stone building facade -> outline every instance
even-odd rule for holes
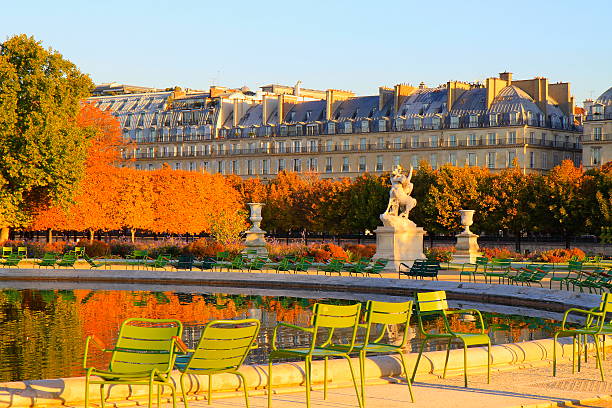
[[[586,116],[583,125],[583,135],[582,139],[583,145],[583,154],[582,161],[586,169],[600,166],[612,160],[612,86],[594,101],[590,100],[585,101]]]
[[[434,88],[399,84],[391,88],[381,87],[377,96],[358,96],[348,91],[303,89],[299,82],[295,86],[267,85],[254,92],[246,88],[236,89],[212,87],[207,91],[180,90],[164,91],[149,89],[145,92],[110,95],[108,91],[88,100],[101,109],[112,112],[120,121],[126,137],[136,142],[134,149],[123,153],[128,158],[134,158],[133,165],[141,169],[156,169],[166,163],[176,169],[215,172],[267,179],[282,170],[319,173],[323,177],[354,177],[365,172],[380,173],[390,171],[395,164],[418,166],[423,159],[435,167],[448,163],[460,166],[484,166],[496,171],[516,164],[526,172],[544,172],[566,159],[579,163],[581,159],[581,130],[574,120],[574,101],[568,83],[549,83],[546,77],[514,81],[511,73],[503,73],[496,77],[487,79],[484,84],[451,81]]]

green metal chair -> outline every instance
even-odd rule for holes
[[[317,275],[320,270],[326,274],[330,273],[337,273],[341,276],[344,266],[344,261],[340,259],[336,258],[332,258],[327,264],[320,265],[317,269]]]
[[[410,378],[408,373],[406,360],[403,351],[409,339],[410,320],[412,315],[413,301],[397,303],[376,301],[368,300],[364,315],[366,323],[359,325],[365,329],[364,340],[363,344],[357,344],[352,350],[359,353],[362,406],[365,407],[365,361],[367,353],[397,353],[400,358],[402,369],[408,385],[411,401],[414,402],[414,397]],[[389,332],[391,325],[404,325],[402,338],[400,343],[392,344],[383,343],[384,336]],[[348,346],[338,345],[332,347],[339,350],[346,350]]]
[[[27,247],[23,246],[25,247],[17,247],[17,255],[24,259],[27,258]]]
[[[98,262],[90,257],[85,253],[84,252],[83,257],[90,267],[90,269],[99,268],[103,268],[107,266],[108,264],[105,262]]]
[[[85,253],[85,247],[77,247],[79,246],[73,248],[72,252],[77,258],[79,257],[83,257]]]
[[[219,268],[220,272],[223,268],[227,268],[230,263],[229,260],[230,253],[227,251],[223,251],[221,252],[217,252],[216,257],[216,261],[213,265],[212,269]]]
[[[54,253],[50,252],[46,252],[40,260],[35,262],[38,266],[39,268],[42,267],[54,267],[57,261],[57,255]]]
[[[276,269],[276,273],[283,272],[288,272],[294,269],[294,265],[289,258],[284,258],[280,260],[276,266],[275,271]]]
[[[17,253],[13,253],[10,255],[2,261],[1,265],[4,267],[17,267],[20,262],[21,262],[22,258],[22,257],[17,254]]]
[[[70,267],[74,268],[76,266],[74,266],[77,260],[77,256],[72,252],[68,252],[63,255],[61,259],[56,262],[56,266],[63,267]]]
[[[272,405],[272,363],[274,359],[285,358],[304,358],[305,364],[306,406],[310,408],[310,401],[312,370],[312,357],[324,358],[324,400],[327,396],[327,361],[329,357],[343,357],[348,361],[359,406],[363,408],[362,400],[349,354],[354,350],[361,308],[361,304],[350,305],[346,306],[315,303],[310,327],[302,327],[282,322],[278,323],[274,329],[269,357],[268,374],[268,408]],[[294,348],[278,349],[276,342],[279,327],[292,329],[311,335],[311,342],[309,347],[303,348],[298,347]],[[352,329],[350,339],[343,350],[337,350],[333,348],[332,339],[335,329]],[[324,341],[320,343],[319,336],[323,336]]]
[[[2,247],[2,258],[8,258],[13,252],[13,248],[11,247]]]
[[[174,319],[155,319],[133,318],[124,321],[121,326],[115,347],[111,349],[106,349],[103,343],[95,336],[88,336],[86,340],[83,366],[86,371],[85,400],[85,408],[89,408],[89,384],[100,384],[100,390],[101,408],[105,407],[105,385],[149,385],[148,402],[148,407],[152,407],[153,386],[157,386],[157,405],[161,408],[161,390],[164,386],[171,388],[173,408],[176,408],[176,390],[170,376],[175,360],[176,337],[180,337],[182,333],[182,323]],[[112,353],[108,370],[102,370],[92,367],[88,367],[87,360],[89,348],[91,341],[98,345],[103,351]],[[100,378],[91,378],[95,376]]]
[[[220,320],[212,321],[206,324],[196,348],[192,350],[187,349],[180,339],[176,339],[183,349],[191,354],[184,356],[179,356],[175,364],[180,371],[180,384],[185,408],[189,408],[186,396],[185,377],[191,374],[208,376],[208,391],[207,402],[211,405],[212,383],[212,375],[222,373],[234,373],[240,378],[244,391],[246,407],[249,408],[248,396],[245,379],[242,373],[238,371],[251,349],[256,348],[255,342],[260,328],[260,322],[255,319],[245,319],[243,320]]]
[[[486,257],[477,257],[474,263],[462,263],[462,269],[459,275],[460,281],[464,275],[468,275],[468,279],[471,283],[472,278],[476,279],[475,275],[479,272],[479,268],[482,268],[482,273],[486,273],[487,265],[490,260]]]
[[[139,268],[142,266],[146,267],[147,264],[150,259],[148,255],[148,251],[146,250],[134,250],[131,255],[127,255],[126,259],[131,260],[133,260],[128,264],[134,266],[135,266]]]
[[[563,319],[561,329],[554,334],[553,351],[553,376],[556,376],[557,370],[556,358],[557,356],[557,339],[560,337],[572,337],[572,373],[576,373],[576,364],[580,373],[581,367],[581,337],[585,338],[586,343],[586,336],[592,336],[595,346],[597,364],[599,368],[602,382],[606,380],[600,354],[600,342],[597,337],[604,334],[609,334],[604,332],[606,314],[612,312],[612,298],[609,292],[602,295],[600,307],[589,310],[571,308],[566,311]],[[566,325],[567,318],[570,313],[574,313],[582,315],[586,318],[586,323],[575,328],[571,328]]]
[[[376,275],[381,278],[382,278],[382,273],[390,260],[384,258],[380,258],[373,261],[370,266],[369,266],[364,269],[364,274],[365,272],[366,276],[372,275]]]
[[[301,257],[298,261],[293,264],[293,269],[296,274],[299,272],[307,272],[311,268],[314,261],[314,257]]]
[[[434,291],[436,292],[417,293],[417,311],[419,331],[423,337],[411,380],[414,381],[421,356],[427,342],[431,340],[448,340],[443,376],[445,379],[450,350],[450,346],[453,340],[458,341],[463,345],[464,353],[464,386],[468,387],[467,364],[467,350],[468,346],[479,345],[487,345],[487,382],[490,383],[491,344],[489,336],[485,332],[484,324],[482,316],[478,310],[474,309],[448,310],[448,306],[445,291]],[[456,332],[451,329],[448,316],[454,314],[469,314],[479,316],[475,323],[479,324],[480,333],[472,333]],[[425,316],[437,316],[443,318],[444,328],[445,332],[427,332],[424,327],[423,320]]]

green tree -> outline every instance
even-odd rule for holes
[[[83,177],[88,137],[92,136],[91,129],[78,126],[76,119],[81,99],[88,96],[93,85],[88,76],[80,72],[74,64],[52,49],[46,49],[32,37],[17,35],[0,44],[0,158],[0,226],[3,230],[0,241],[7,238],[9,227],[23,227],[29,222],[34,209],[53,203],[60,204],[70,202],[76,184]]]

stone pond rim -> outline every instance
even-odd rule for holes
[[[221,272],[182,272],[131,270],[83,270],[0,269],[0,281],[52,281],[78,283],[105,283],[171,285],[271,289],[326,291],[395,296],[413,296],[414,292],[445,290],[449,299],[471,302],[496,304],[506,306],[523,307],[554,312],[563,312],[571,307],[590,308],[599,305],[600,295],[521,286],[464,282],[377,278],[261,273]]]

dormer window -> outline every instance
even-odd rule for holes
[[[382,119],[381,119],[379,120],[378,121],[378,131],[381,132],[386,131],[386,120]]]
[[[593,106],[593,114],[596,115],[602,115],[604,112],[604,108],[603,106],[598,104]]]
[[[305,118],[306,121],[311,121],[312,119],[312,111],[308,110],[306,113]]]
[[[344,133],[352,133],[352,122],[348,121],[344,122]]]
[[[369,121],[365,120],[361,121],[361,132],[369,132]]]
[[[516,112],[511,112],[509,115],[509,124],[512,125],[516,125],[518,121],[518,113]]]
[[[126,127],[130,127],[131,125],[132,118],[132,114],[128,114],[130,115],[127,115],[126,120],[124,126]]]
[[[158,121],[158,114],[159,113],[155,112],[152,119],[151,124],[153,126],[157,125]]]
[[[289,117],[288,120],[289,122],[293,122],[295,119],[295,112],[293,111],[289,113]]]
[[[139,117],[139,119],[137,125],[137,126],[141,127],[144,126],[145,113],[141,113]]]
[[[336,132],[336,123],[334,122],[328,122],[327,127],[327,134],[335,134]]]
[[[489,114],[489,126],[498,126],[498,118],[497,114]]]
[[[478,116],[476,115],[470,115],[469,118],[469,127],[478,127]]]
[[[287,136],[288,131],[288,127],[285,125],[281,125],[280,128],[280,136]]]
[[[541,127],[545,127],[546,125],[545,116],[543,114],[539,114],[539,122]]]
[[[441,124],[440,117],[437,117],[437,116],[432,118],[432,129],[439,129],[440,127],[440,122]]]
[[[422,126],[422,119],[419,117],[415,117],[413,120],[414,131],[415,130],[420,130]]]
[[[450,119],[450,128],[458,128],[459,126],[459,117],[455,116],[451,116]]]
[[[395,121],[395,129],[396,131],[400,131],[403,130],[404,122],[404,120],[400,118],[397,118]]]

